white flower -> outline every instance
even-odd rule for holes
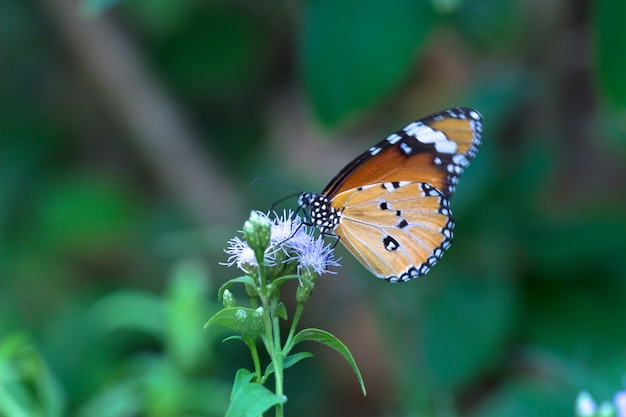
[[[228,266],[236,265],[241,270],[246,273],[250,273],[253,268],[257,268],[258,264],[254,252],[247,243],[238,237],[234,237],[228,241],[229,247],[224,251],[230,255],[226,262],[221,262],[220,264]],[[272,258],[266,258],[265,262],[272,266]]]
[[[277,254],[282,251],[286,256],[281,256],[281,262],[298,261],[298,273],[304,268],[314,271],[320,275],[330,272],[327,267],[339,265],[333,254],[333,248],[325,243],[322,236],[314,238],[314,229],[310,229],[303,223],[301,218],[297,216],[291,211],[285,211],[282,216],[274,215],[273,219],[270,219],[271,227],[270,241],[265,253],[264,259],[266,266],[277,266]],[[228,247],[225,252],[230,255],[227,261],[221,264],[231,266],[235,265],[245,273],[251,273],[254,268],[259,268],[254,252],[247,243],[237,236],[229,240]],[[269,219],[268,214],[257,212],[259,216]]]
[[[597,407],[596,403],[591,396],[587,391],[582,391],[578,396],[576,402],[576,415],[582,417],[594,416]]]
[[[290,210],[283,213],[282,217],[277,216],[272,224],[271,231],[270,245],[274,244],[278,246],[287,254],[289,249],[302,245],[304,245],[312,238],[308,231],[307,227],[301,222],[303,221]]]
[[[320,236],[316,239],[309,235],[310,239],[306,243],[293,248],[298,252],[296,257],[299,262],[298,271],[300,274],[301,269],[304,268],[315,271],[318,275],[322,275],[326,273],[336,273],[328,270],[328,267],[333,266],[341,266],[334,257],[333,248],[330,244],[326,245],[322,236]]]
[[[626,390],[621,390],[623,391],[618,391],[615,395],[613,401],[614,404],[617,409],[617,413],[618,417],[626,417]]]

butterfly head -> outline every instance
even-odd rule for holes
[[[321,233],[331,233],[335,230],[341,219],[341,211],[332,206],[329,198],[322,194],[308,193],[301,193],[298,198],[298,205],[307,212],[311,225],[317,227]]]

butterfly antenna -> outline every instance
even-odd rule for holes
[[[274,202],[270,207],[270,211],[274,211],[275,206],[284,201],[294,197],[300,194],[302,192],[297,192],[288,195]]]
[[[291,198],[298,195],[303,192],[303,190],[290,184],[286,182],[265,178],[255,178],[252,182],[252,186],[260,182],[267,182],[284,186],[291,189],[296,190],[296,192],[290,194],[274,202],[270,207],[270,211],[273,211],[276,206],[280,203]]]
[[[296,194],[303,192],[303,190],[289,183],[277,180],[259,177],[260,178],[256,178],[252,181],[252,185],[255,185],[260,182],[267,182],[278,185],[281,185],[296,191],[295,195]],[[289,196],[293,196],[295,194],[293,194]]]

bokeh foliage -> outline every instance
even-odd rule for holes
[[[26,415],[128,416],[221,415],[226,407],[234,370],[246,365],[245,352],[220,343],[220,336],[201,330],[216,304],[215,290],[234,273],[218,265],[225,245],[251,209],[265,209],[292,190],[272,184],[249,185],[255,176],[289,181],[297,187],[318,191],[353,156],[410,120],[453,105],[473,106],[485,116],[484,145],[462,179],[452,203],[457,223],[453,248],[426,278],[392,286],[376,280],[339,249],[344,265],[338,276],[319,281],[304,324],[330,330],[348,345],[363,373],[369,394],[364,400],[348,366],[324,352],[287,373],[287,415],[449,416],[497,416],[572,415],[576,393],[585,388],[597,398],[609,398],[623,383],[626,370],[626,262],[626,5],[620,0],[577,1],[451,0],[311,0],[298,2],[178,0],[85,0],[71,4],[73,12],[95,28],[103,22],[133,52],[155,89],[163,91],[199,140],[191,144],[197,153],[219,161],[217,180],[230,185],[237,205],[220,208],[221,195],[202,210],[219,213],[213,225],[200,224],[160,179],[166,167],[147,163],[149,151],[134,138],[128,123],[152,123],[133,114],[127,121],[111,105],[106,92],[83,63],[84,55],[69,39],[57,14],[67,9],[65,0],[6,0],[0,3],[0,362],[2,412],[25,410]],[[186,167],[172,154],[168,166]],[[84,32],[86,40],[106,34]],[[111,60],[111,65],[123,67],[128,62]]]

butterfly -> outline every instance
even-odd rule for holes
[[[310,223],[323,234],[336,236],[358,261],[378,277],[393,282],[407,281],[425,274],[439,261],[452,242],[454,221],[450,207],[450,199],[464,170],[475,156],[481,142],[482,128],[482,115],[472,108],[455,107],[411,123],[370,148],[351,162],[334,177],[321,193],[300,193],[297,203],[307,214]]]

